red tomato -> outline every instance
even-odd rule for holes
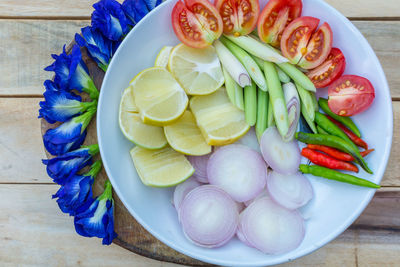
[[[331,50],[332,46],[332,39],[333,41],[332,31],[328,23],[325,22],[313,35],[307,46],[307,51],[297,65],[305,69],[312,69],[319,66],[328,56]]]
[[[305,16],[306,17],[300,17],[292,21],[286,28],[283,33],[281,41],[281,49],[284,56],[289,59],[290,63],[296,64],[299,62],[303,55],[307,53],[307,45],[312,34],[317,27],[319,23],[319,19],[317,18]]]
[[[259,17],[257,25],[259,38],[263,41],[272,45],[279,47],[282,33],[287,25],[292,21],[300,16],[302,11],[302,0],[270,0],[266,5],[262,11]]]
[[[314,84],[316,88],[321,88],[325,87],[329,85],[342,75],[345,69],[346,61],[344,56],[340,49],[336,48],[332,48],[330,53],[325,62],[316,68],[310,71],[307,75]]]
[[[223,32],[228,34],[232,34],[236,36],[244,35],[248,34],[252,32],[256,26],[257,21],[260,10],[258,0],[216,0],[215,5],[218,11],[222,18],[223,24]]]
[[[172,23],[174,31],[179,40],[186,45],[195,48],[203,48],[212,44],[214,40],[218,39],[222,33],[222,20],[216,8],[206,0],[185,0],[185,3],[178,1],[175,5],[172,11]]]
[[[329,86],[328,93],[329,96],[328,101],[329,108],[335,113],[341,116],[351,116],[362,112],[368,108],[372,103],[375,97],[375,92],[374,88],[368,79],[359,76],[353,75],[344,75]]]

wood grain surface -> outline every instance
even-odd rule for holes
[[[0,266],[153,266],[174,266],[164,260],[190,264],[201,264],[168,248],[146,232],[127,212],[116,198],[116,217],[126,217],[116,222],[116,231],[122,235],[116,242],[138,253],[164,261],[158,261],[146,258],[115,245],[103,246],[98,238],[90,239],[78,236],[74,231],[72,218],[61,213],[51,195],[58,191],[58,186],[52,183],[40,161],[45,155],[41,138],[40,120],[36,119],[38,106],[43,90],[43,81],[52,75],[42,70],[51,63],[50,53],[60,53],[63,44],[70,42],[81,27],[88,26],[94,0],[0,0],[0,194],[2,198],[0,208]],[[392,93],[395,128],[391,156],[382,185],[367,208],[352,226],[332,242],[311,254],[281,266],[398,266],[400,259],[400,162],[400,101],[400,76],[397,72],[400,68],[400,5],[398,0],[325,0],[349,18],[368,40],[379,58],[385,71]],[[95,187],[95,193],[100,193],[104,171]],[[89,126],[94,133],[95,124]],[[92,135],[87,141],[94,140]]]
[[[57,19],[62,18],[85,17],[89,18],[92,11],[92,4],[98,1],[96,0],[60,0],[56,1],[52,0],[34,0],[30,1],[22,0],[0,0],[0,17],[20,17],[41,18],[43,17]],[[355,18],[382,17],[387,18],[400,16],[400,6],[397,0],[384,0],[380,1],[374,0],[326,0],[326,2],[330,4],[347,17]],[[117,1],[122,2],[122,0]]]

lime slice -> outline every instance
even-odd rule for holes
[[[162,127],[144,124],[141,119],[139,113],[134,113],[128,112],[121,110],[119,116],[119,122],[120,128],[125,137],[132,142],[141,147],[149,149],[159,149],[167,145],[167,141],[165,137],[164,132]]]
[[[191,155],[198,156],[207,154],[211,152],[211,146],[207,144],[199,128],[196,123],[195,119],[191,111],[186,111],[181,118],[173,124],[164,127],[164,132],[170,146],[175,150],[179,152],[187,155]]]
[[[171,72],[189,95],[205,95],[213,93],[222,86],[224,82],[224,78],[218,57],[213,46],[202,49],[197,49],[186,46],[181,43],[172,50],[169,58],[168,67]]]
[[[144,70],[137,75],[131,82],[130,84],[133,90],[136,105],[140,113],[140,115],[144,123],[158,126],[162,126],[170,124],[177,120],[183,114],[187,107],[188,103],[188,97],[182,88],[172,75],[165,68],[157,67],[153,67]]]
[[[121,98],[120,105],[120,113],[121,111],[132,112],[138,112],[138,110],[134,100],[133,92],[131,87],[130,86],[124,90]]]
[[[191,98],[190,103],[190,107],[196,119],[198,125],[204,137],[209,145],[226,145],[234,142],[247,133],[250,127],[246,122],[244,112],[240,110],[231,103],[224,87],[223,87],[212,94],[205,96],[196,96]]]
[[[170,54],[173,47],[171,46],[164,46],[160,51],[157,56],[155,61],[154,66],[158,67],[162,67],[166,68],[167,67]]]
[[[194,173],[194,169],[184,155],[177,152],[168,146],[159,150],[149,150],[136,146],[130,152],[134,164],[138,174],[143,183],[148,186],[161,187],[167,187],[174,186],[184,181]]]

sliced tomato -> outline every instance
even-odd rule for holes
[[[252,32],[256,26],[259,13],[260,9],[258,0],[216,0],[215,5],[218,11],[221,16],[223,23],[223,32],[227,34],[232,34],[236,36],[244,35],[248,34]]]
[[[282,35],[281,44],[281,49],[284,56],[289,59],[290,63],[297,64],[302,57],[307,51],[307,45],[311,36],[315,30],[318,26],[320,20],[317,18],[305,16],[304,17],[300,17],[292,21],[285,29]]]
[[[332,46],[333,36],[332,31],[328,23],[324,22],[320,28],[313,34],[307,46],[307,51],[301,59],[298,64],[301,67],[305,69],[312,69],[318,67],[321,63],[325,61],[329,54],[331,50]]]
[[[366,110],[372,103],[375,97],[375,92],[374,88],[368,79],[360,76],[352,75],[344,75],[329,86],[328,93],[329,96],[328,101],[329,108],[335,113],[341,116],[351,116],[362,112]]]
[[[292,21],[300,16],[302,11],[302,0],[270,0],[266,5],[262,11],[259,17],[257,24],[259,38],[263,41],[274,46],[279,47],[282,34],[286,26]]]
[[[346,62],[345,58],[343,54],[340,49],[336,48],[332,48],[330,53],[325,61],[321,65],[314,69],[310,71],[307,75],[314,84],[316,88],[322,88],[328,86],[341,76],[345,70]]]
[[[211,45],[213,41],[219,38],[222,33],[222,20],[216,8],[211,3],[206,0],[185,0],[185,3],[178,1],[175,5],[172,11],[172,23],[174,31],[179,40],[186,45],[195,48],[203,48]]]

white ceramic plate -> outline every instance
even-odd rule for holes
[[[196,246],[185,238],[179,225],[176,212],[171,203],[173,188],[165,189],[146,187],[140,182],[128,152],[133,146],[122,134],[118,125],[118,111],[121,94],[134,76],[142,70],[152,66],[159,50],[166,45],[176,45],[178,41],[172,29],[170,15],[176,0],[170,0],[159,6],[141,21],[136,26],[125,39],[113,58],[105,77],[101,90],[97,118],[97,126],[99,146],[105,169],[116,192],[129,211],[148,231],[165,244],[180,252],[197,259],[214,264],[234,266],[252,266],[271,265],[293,260],[309,253],[323,246],[343,232],[361,213],[374,195],[375,190],[363,188],[310,176],[309,178],[315,192],[315,197],[302,211],[306,219],[306,234],[304,240],[298,248],[285,254],[277,255],[266,255],[241,243],[235,238],[225,246],[217,249],[208,249]],[[334,40],[333,45],[343,50],[347,63],[345,74],[357,74],[368,78],[375,87],[376,97],[371,107],[365,112],[354,117],[355,121],[360,128],[365,139],[376,151],[368,156],[367,161],[375,175],[368,175],[362,171],[358,174],[378,184],[381,180],[388,160],[391,145],[393,121],[391,98],[385,75],[377,58],[370,46],[362,35],[343,15],[321,0],[305,0],[303,4],[303,15],[311,15],[329,23],[333,31]],[[262,8],[267,1],[261,0]],[[319,94],[326,95],[326,91],[322,90]]]

